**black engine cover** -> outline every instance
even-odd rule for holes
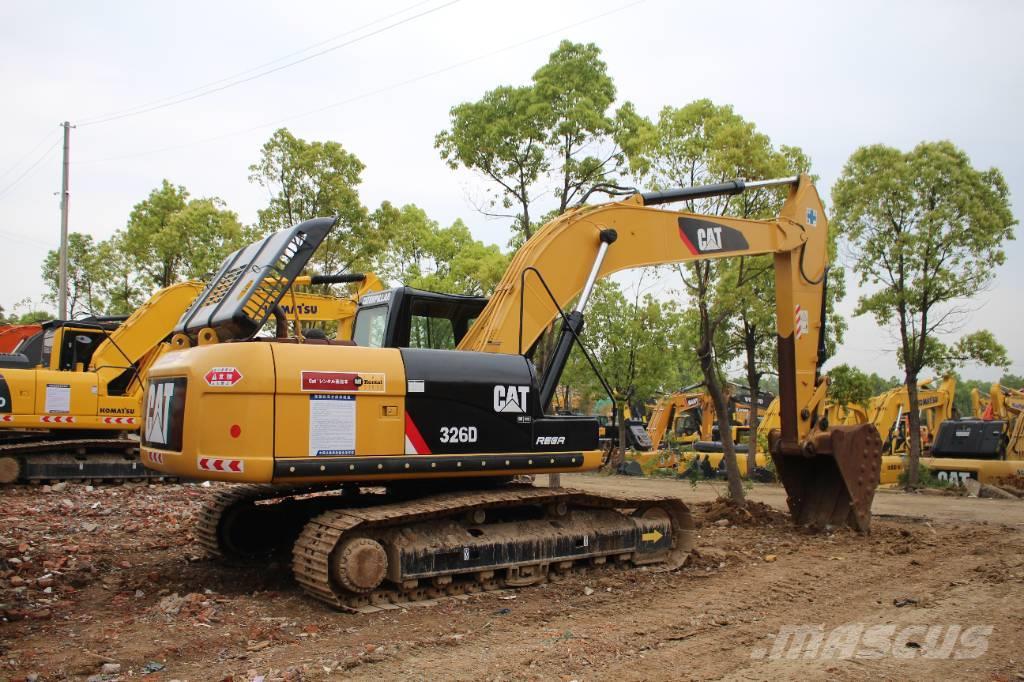
[[[406,412],[430,454],[445,454],[550,451],[576,451],[597,449],[598,420],[588,417],[543,417],[540,409],[536,376],[532,363],[523,356],[462,351],[401,348],[407,379]]]

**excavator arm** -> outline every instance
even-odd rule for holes
[[[567,213],[545,226],[517,253],[485,309],[458,347],[463,350],[521,354],[527,352],[559,313],[579,296],[579,313],[597,279],[628,268],[744,256],[773,254],[775,267],[781,399],[784,403],[781,427],[784,442],[794,447],[811,432],[812,416],[823,396],[817,374],[824,285],[828,254],[828,226],[819,197],[808,176],[784,180],[793,187],[777,219],[754,220],[693,214],[657,209],[659,204],[745,190],[743,183],[727,183],[699,194],[681,190],[674,193],[637,194],[621,202],[581,208]]]
[[[880,465],[880,440],[876,430],[863,425],[820,430],[818,419],[828,382],[818,375],[823,345],[824,297],[828,258],[828,224],[818,195],[808,175],[748,184],[738,181],[712,186],[633,195],[624,201],[576,209],[547,224],[519,250],[480,317],[460,343],[459,349],[512,354],[527,353],[556,316],[563,319],[561,334],[550,364],[542,370],[541,405],[548,405],[574,340],[582,329],[584,308],[597,279],[628,268],[754,255],[773,255],[775,276],[777,336],[780,389],[779,429],[770,435],[772,455],[788,493],[791,510],[798,521],[820,524],[847,522],[866,530]],[[788,184],[791,189],[777,219],[754,220],[661,210],[659,204],[741,192],[755,187]],[[575,299],[577,304],[570,314],[561,313]]]

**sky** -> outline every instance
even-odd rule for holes
[[[809,154],[825,201],[847,158],[860,145],[881,143],[908,150],[923,140],[949,139],[967,152],[976,168],[999,167],[1009,184],[1016,217],[1024,207],[1024,133],[1020,124],[1024,94],[1024,50],[1020,38],[1024,4],[1012,2],[672,2],[668,0],[581,0],[499,3],[476,0],[396,0],[392,2],[186,2],[2,3],[0,9],[0,216],[0,238],[8,266],[0,270],[0,303],[6,310],[23,298],[42,299],[42,258],[59,243],[60,121],[71,120],[70,229],[104,239],[125,225],[131,207],[167,178],[199,197],[218,196],[248,224],[269,199],[266,190],[248,181],[248,168],[271,133],[282,125],[305,139],[336,140],[366,164],[360,194],[364,205],[415,203],[443,225],[462,217],[478,240],[506,245],[509,221],[483,217],[474,206],[486,184],[471,173],[450,171],[433,146],[434,136],[447,126],[449,109],[500,85],[525,85],[562,39],[598,44],[621,101],[631,101],[644,116],[702,98],[729,105],[779,144],[799,145]],[[1024,239],[1006,244],[1007,263],[996,270],[993,286],[968,304],[973,310],[958,333],[987,328],[1009,349],[1015,374],[1024,374],[1024,336],[1017,306],[1024,296]],[[889,376],[898,375],[892,334],[862,316],[854,318],[836,360]],[[998,369],[967,367],[965,377],[998,379]],[[852,314],[858,290],[852,285],[840,310]]]

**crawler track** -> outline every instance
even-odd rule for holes
[[[257,563],[291,551],[294,577],[307,594],[340,610],[359,611],[378,605],[402,603],[508,587],[523,587],[587,566],[658,564],[670,569],[683,565],[694,542],[693,522],[685,505],[676,498],[606,496],[563,489],[548,489],[516,484],[491,489],[438,492],[412,499],[390,495],[378,489],[341,488],[328,486],[291,487],[267,485],[239,485],[218,492],[200,514],[196,538],[210,556],[231,562]]]
[[[138,441],[122,438],[84,438],[62,439],[46,435],[10,433],[0,443],[0,483],[27,483],[36,481],[163,479],[164,475],[146,468],[138,457]]]

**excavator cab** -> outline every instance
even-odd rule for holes
[[[399,287],[364,295],[360,301],[353,328],[353,340],[358,346],[369,347],[455,349],[488,302],[486,297],[469,296],[439,293],[407,287]]]

